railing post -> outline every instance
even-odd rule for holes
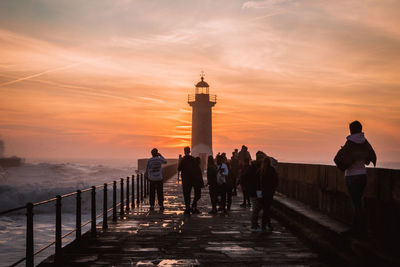
[[[33,204],[28,202],[26,206],[27,212],[26,214],[27,218],[26,241],[26,267],[33,267],[34,265],[34,241],[33,220]]]
[[[117,186],[116,181],[113,181],[113,221],[116,222],[117,220],[117,208],[116,204],[117,200]]]
[[[78,243],[80,242],[81,238],[81,202],[81,190],[77,190],[76,203],[76,239]]]
[[[94,186],[92,186],[91,193],[91,235],[92,237],[96,237],[96,187]]]
[[[103,221],[102,226],[103,230],[106,230],[108,228],[107,215],[108,214],[107,209],[108,211],[107,204],[107,200],[108,202],[107,195],[108,192],[107,187],[107,183],[104,183],[103,198]]]
[[[129,175],[126,179],[126,213],[128,214],[130,210],[130,203],[129,196],[130,198],[129,191],[130,190],[129,183]]]
[[[136,187],[137,191],[136,189],[137,203],[138,208],[140,204],[140,186],[139,188],[140,184],[140,174],[138,173],[136,177]]]
[[[141,194],[140,192],[141,198],[142,203],[144,198],[143,186],[143,182],[144,182],[143,178],[144,178],[143,174],[140,175],[141,185]]]
[[[121,187],[120,188],[120,214],[121,220],[124,216],[124,180],[122,177],[120,180]]]
[[[135,207],[135,195],[134,190],[135,188],[134,175],[132,175],[131,180],[132,184],[131,182],[132,199],[131,197],[132,201],[132,209],[136,208]]]
[[[62,259],[62,254],[61,250],[62,246],[62,229],[61,210],[61,205],[62,207],[61,200],[61,196],[59,195],[57,195],[56,200],[56,220],[55,239],[55,261],[56,263],[60,263]]]

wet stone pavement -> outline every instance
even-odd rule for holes
[[[128,214],[124,220],[120,220],[116,223],[109,223],[109,229],[105,232],[99,232],[96,240],[85,239],[80,248],[65,252],[65,266],[246,266],[325,266],[314,252],[309,249],[296,237],[278,222],[273,220],[274,231],[270,233],[264,232],[251,233],[249,221],[251,210],[239,206],[242,196],[233,197],[232,210],[226,215],[209,215],[210,203],[207,187],[202,190],[202,197],[198,204],[201,214],[187,216],[183,215],[184,208],[182,190],[175,177],[171,179],[164,185],[165,201],[165,212],[160,212],[156,204],[155,211],[150,212],[147,200],[138,208]]]

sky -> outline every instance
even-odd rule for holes
[[[361,121],[366,136],[378,154],[378,166],[388,166],[400,160],[400,1],[338,0],[262,0],[258,1],[214,0],[191,1],[185,0],[156,1],[152,0],[1,0],[0,5],[0,139],[4,140],[6,156],[17,155],[30,160],[102,159],[127,161],[149,156],[151,148],[156,147],[167,157],[176,157],[191,140],[191,109],[187,102],[187,95],[193,93],[201,71],[205,72],[205,79],[210,85],[210,92],[217,95],[217,103],[213,110],[213,151],[229,153],[245,143],[253,155],[259,149],[283,162],[303,162],[329,164],[349,133],[348,124],[355,119]]]

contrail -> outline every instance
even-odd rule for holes
[[[78,63],[74,63],[66,66],[48,70],[38,73],[30,75],[25,77],[19,78],[15,80],[10,81],[0,84],[0,87],[7,85],[13,84],[22,81],[27,80],[33,78],[49,73],[53,72],[68,69],[82,64],[85,62],[80,62]]]

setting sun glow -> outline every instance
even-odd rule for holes
[[[331,165],[333,156],[344,142],[348,131],[348,123],[356,119],[362,122],[366,136],[374,146],[378,157],[378,163],[399,161],[400,157],[400,1],[327,1],[319,0],[201,1],[57,0],[18,1],[2,0],[0,5],[0,138],[6,143],[6,155],[17,155],[31,159],[106,158],[131,160],[150,156],[150,150],[155,146],[168,157],[177,157],[184,146],[190,145],[191,131],[191,108],[187,102],[188,94],[193,94],[201,71],[205,71],[205,79],[210,85],[210,93],[218,95],[218,103],[213,109],[213,153],[225,152],[229,155],[235,149],[246,143],[252,155],[258,150],[263,150],[281,161],[327,163]]]

